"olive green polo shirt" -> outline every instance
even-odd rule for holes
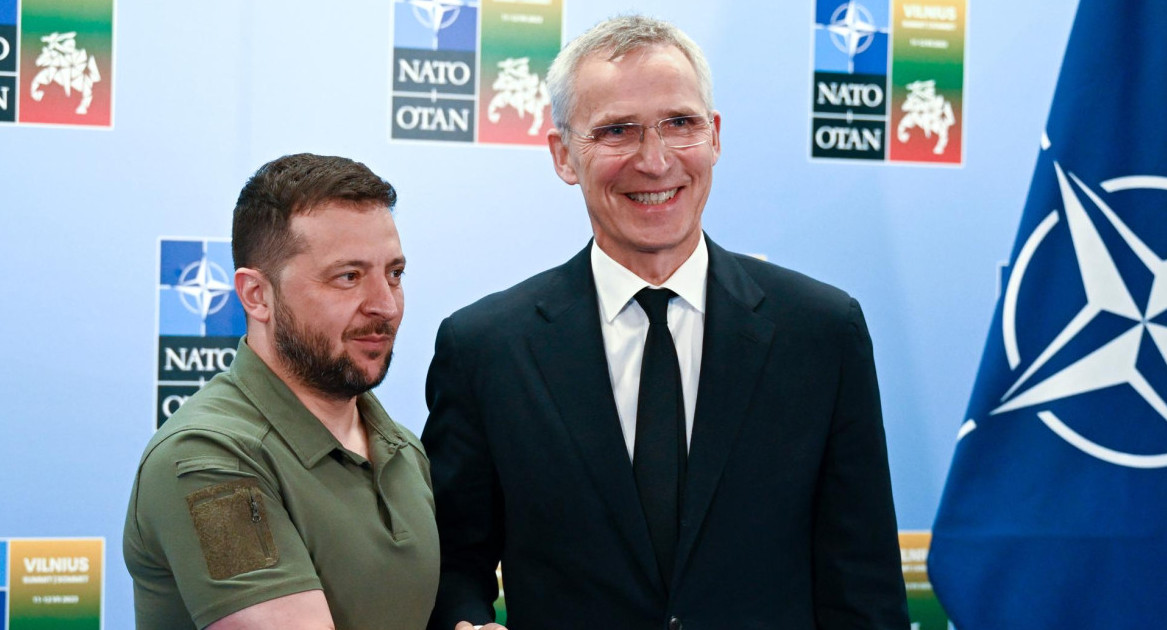
[[[231,613],[268,600],[313,589],[323,589],[337,629],[423,630],[433,605],[438,581],[439,549],[427,456],[416,437],[392,421],[372,393],[358,397],[358,409],[368,431],[370,460],[347,450],[242,340],[230,370],[219,375],[186,402],[151,439],[142,458],[130,500],[123,539],[125,561],[133,578],[137,629],[201,628]]]

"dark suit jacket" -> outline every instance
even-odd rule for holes
[[[441,582],[430,629],[449,630],[461,619],[480,624],[493,619],[496,564],[501,558],[509,629],[518,630],[606,629],[906,629],[908,624],[881,414],[869,335],[858,303],[841,291],[780,267],[726,251],[708,240],[710,257],[703,352],[675,572],[671,584],[664,584],[657,567],[612,394],[587,247],[567,263],[454,313],[441,324],[426,389],[431,415],[421,437],[430,457],[442,551]]]

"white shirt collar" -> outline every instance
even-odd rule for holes
[[[706,298],[706,280],[708,268],[708,250],[703,235],[692,255],[659,287],[654,287],[631,271],[619,264],[593,242],[590,254],[592,269],[597,289],[601,315],[607,323],[611,324],[639,290],[646,287],[670,289],[699,313],[704,314]]]

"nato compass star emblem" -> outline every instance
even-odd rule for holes
[[[1068,422],[1048,408],[1058,401],[1111,388],[1129,388],[1137,405],[1107,418],[1112,423],[1139,423],[1157,417],[1167,422],[1167,406],[1162,375],[1167,372],[1167,260],[1160,256],[1107,204],[1111,194],[1126,191],[1167,191],[1167,177],[1142,175],[1120,177],[1101,182],[1095,189],[1055,161],[1054,166],[1067,228],[1085,302],[1034,357],[1023,357],[1018,341],[1019,302],[1031,262],[1048,235],[1063,218],[1051,210],[1028,237],[1018,255],[1003,297],[1001,322],[1005,356],[1011,370],[1020,371],[989,416],[1035,407],[1038,418],[1061,439],[1088,455],[1118,466],[1147,469],[1167,467],[1167,454],[1137,454],[1102,444],[1071,427],[1070,411],[1062,411]],[[961,427],[960,438],[977,428],[974,420],[969,420]],[[1121,430],[1140,432],[1137,424]],[[1103,239],[1102,230],[1119,238]],[[1035,276],[1030,282],[1048,282]],[[1137,413],[1140,401],[1146,413]],[[1119,258],[1131,264],[1118,265]],[[1101,215],[1097,222],[1090,215]]]
[[[858,2],[851,1],[837,7],[831,16],[829,24],[815,26],[827,30],[835,47],[848,56],[848,73],[854,73],[854,57],[867,50],[875,38],[875,33],[887,33],[888,29],[877,25],[870,11]]]
[[[217,264],[205,257],[185,267],[180,275],[179,282],[172,287],[179,295],[182,303],[189,311],[198,315],[204,320],[210,315],[218,312],[226,305],[233,290],[233,286],[226,272]]]
[[[407,2],[412,8],[415,18],[424,26],[432,30],[433,36],[433,49],[437,50],[439,46],[438,37],[441,30],[450,26],[457,20],[462,7],[478,8],[478,2],[474,0],[396,0],[400,2]]]

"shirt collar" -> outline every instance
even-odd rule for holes
[[[655,287],[615,261],[593,241],[590,256],[602,317],[605,322],[611,324],[638,291],[646,287],[667,288],[673,291],[691,307],[698,312],[704,314],[706,298],[706,280],[708,268],[708,249],[703,236],[693,253],[661,286]]]
[[[237,383],[291,448],[303,465],[310,469],[326,455],[344,447],[303,404],[287,386],[247,344],[245,337],[240,340],[230,371]],[[357,398],[357,405],[362,418],[366,423],[370,440],[378,433],[388,442],[399,446],[405,443],[405,439],[371,392],[367,392]]]

